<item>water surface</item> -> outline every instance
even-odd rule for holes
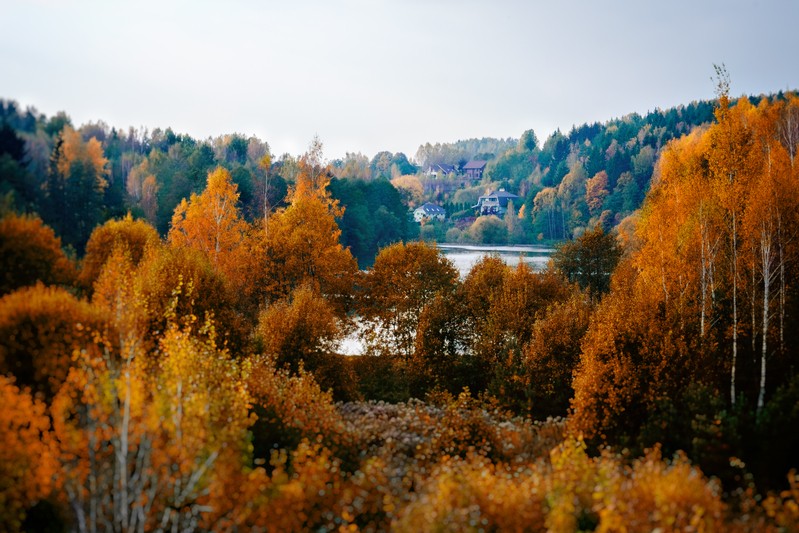
[[[440,250],[455,266],[459,271],[463,279],[471,268],[482,258],[487,255],[497,255],[507,264],[514,267],[518,265],[520,260],[525,262],[535,271],[540,271],[545,268],[554,249],[544,245],[527,245],[493,246],[454,244],[438,244]]]

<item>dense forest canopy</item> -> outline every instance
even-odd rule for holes
[[[237,134],[201,141],[170,131],[119,131],[100,123],[76,127],[65,113],[48,118],[3,101],[0,134],[0,272],[0,530],[324,530],[408,531],[489,529],[521,531],[636,530],[791,531],[799,522],[797,342],[799,327],[799,96],[788,94],[732,101],[721,77],[718,100],[586,126],[540,141],[528,130],[516,141],[471,141],[430,147],[429,154],[460,153],[488,161],[479,183],[453,193],[428,185],[458,178],[428,175],[405,155],[387,152],[326,163],[317,139],[303,155],[273,158],[265,141]],[[537,231],[546,239],[566,239],[542,273],[486,256],[463,277],[426,237],[522,239]],[[521,205],[509,207],[503,218],[485,215],[462,227],[412,222],[408,208],[435,195],[452,194],[451,208],[472,189],[498,186],[518,191]],[[340,341],[357,335],[366,348],[363,356],[341,356]]]

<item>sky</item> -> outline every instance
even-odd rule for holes
[[[99,120],[118,128],[170,128],[203,139],[229,133],[254,135],[268,142],[274,155],[303,153],[316,134],[322,140],[328,160],[359,152],[370,157],[382,149],[414,156],[420,144],[480,137],[517,137],[532,128],[542,142],[555,130],[569,131],[571,127],[714,97],[713,64],[726,64],[733,97],[799,89],[799,56],[796,37],[799,1],[726,0],[618,1],[609,0],[489,1],[465,0],[232,0],[218,1],[0,0],[0,96],[49,115],[65,110],[76,125]]]

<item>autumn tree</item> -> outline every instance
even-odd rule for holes
[[[421,242],[411,243],[398,243],[382,249],[376,258],[374,266],[365,278],[361,309],[362,318],[372,326],[371,346],[380,353],[406,362],[413,353],[415,336],[421,310],[440,292],[445,294],[454,290],[458,280],[458,271],[434,246]]]
[[[288,366],[295,374],[302,367],[314,374],[318,383],[326,389],[332,388],[337,398],[351,398],[354,393],[354,379],[347,371],[348,367],[340,361],[340,356],[336,354],[336,349],[345,332],[344,326],[333,305],[316,292],[311,286],[302,286],[295,289],[288,299],[275,302],[260,313],[256,334],[261,341],[264,354],[275,359],[276,363],[279,367]]]
[[[468,229],[469,238],[474,242],[480,244],[506,244],[508,239],[508,229],[506,223],[495,215],[479,216]]]
[[[421,205],[424,192],[424,190],[419,178],[414,175],[402,175],[396,177],[391,180],[391,184],[399,191],[405,204],[413,208],[414,206]]]
[[[33,216],[22,216],[10,214],[0,219],[0,269],[3,273],[0,277],[0,295],[6,294],[18,288],[33,285],[39,282],[48,285],[69,285],[75,277],[74,266],[61,249],[61,241],[48,226],[44,225],[40,218]]]
[[[520,377],[524,385],[523,398],[524,411],[529,413],[536,419],[544,419],[551,416],[566,416],[573,396],[572,377],[580,360],[581,342],[588,328],[593,308],[583,294],[575,293],[567,301],[557,301],[548,307],[545,315],[533,323],[530,339],[523,347],[522,352]]]
[[[143,220],[139,219],[135,220],[129,214],[120,220],[112,219],[94,229],[86,246],[86,254],[83,259],[81,271],[79,278],[83,287],[90,290],[100,274],[103,267],[115,248],[123,248],[128,254],[132,263],[135,267],[143,260],[146,249],[150,246],[155,246],[160,243],[160,238],[155,228]]]
[[[615,273],[613,290],[599,304],[583,341],[580,361],[574,376],[571,425],[586,437],[602,442],[644,447],[667,440],[662,432],[646,443],[637,441],[650,416],[657,416],[659,402],[666,398],[680,401],[689,382],[696,380],[712,385],[724,370],[717,365],[710,365],[709,352],[701,350],[697,330],[686,330],[679,327],[679,317],[674,313],[661,313],[658,293],[650,290],[635,275],[634,269],[624,262]]]
[[[246,322],[237,309],[230,289],[202,252],[188,248],[177,248],[166,245],[150,249],[136,271],[135,281],[141,294],[147,314],[147,339],[153,340],[159,338],[166,330],[170,320],[180,323],[195,316],[202,320],[212,318],[219,328],[218,341],[223,344],[227,342],[234,353],[243,348],[247,341]]]
[[[339,241],[341,231],[336,223],[336,218],[341,216],[342,212],[338,202],[331,197],[327,189],[329,178],[325,167],[320,164],[321,152],[317,154],[310,152],[301,159],[296,183],[288,195],[289,206],[270,217],[268,235],[256,228],[253,232],[252,257],[256,263],[247,290],[262,306],[288,297],[295,288],[309,284],[323,296],[334,304],[339,314],[351,306],[352,286],[357,268],[357,264],[351,253]]]
[[[230,172],[220,167],[208,175],[207,186],[201,195],[192,194],[190,200],[183,200],[175,209],[168,238],[171,245],[191,248],[202,252],[217,271],[230,280],[236,279],[235,272],[239,266],[245,234],[248,228],[246,223],[241,217],[237,204],[239,197],[236,184],[232,182]]]
[[[586,201],[589,211],[593,217],[598,215],[601,211],[604,200],[609,195],[608,186],[608,179],[606,171],[601,171],[593,177],[587,180],[586,185]]]
[[[211,323],[207,322],[198,329],[206,329],[203,340],[194,335],[191,328],[179,329],[173,325],[161,338],[156,374],[151,374],[141,356],[116,362],[100,352],[83,355],[54,400],[52,411],[54,432],[59,444],[58,455],[63,472],[61,496],[72,512],[78,531],[91,531],[102,529],[140,530],[162,527],[181,529],[212,529],[219,517],[230,511],[225,494],[210,489],[225,485],[216,483],[217,477],[232,478],[240,471],[242,457],[246,452],[246,429],[251,423],[247,409],[248,399],[238,367],[226,352],[216,347]]]
[[[723,208],[727,225],[726,240],[729,256],[729,274],[733,315],[730,326],[731,334],[731,365],[730,398],[734,406],[736,399],[736,374],[738,363],[739,335],[739,313],[741,254],[739,239],[741,217],[747,203],[748,182],[752,176],[752,161],[749,157],[753,146],[752,132],[741,119],[742,108],[749,104],[742,98],[734,108],[730,109],[729,90],[729,78],[723,67],[717,67],[719,102],[716,112],[717,125],[709,132],[710,146],[708,152],[708,162],[713,182],[718,191],[719,200]]]
[[[0,375],[0,403],[3,407],[0,411],[0,503],[0,528],[7,531],[22,531],[27,512],[37,503],[48,497],[55,487],[54,480],[56,468],[53,440],[45,403],[33,397],[29,390],[16,386],[12,377]]]
[[[797,194],[788,151],[780,139],[781,106],[765,99],[756,106],[744,98],[733,104],[721,97],[716,123],[669,144],[656,170],[658,178],[645,203],[637,225],[633,249],[614,275],[611,293],[595,314],[583,343],[583,351],[574,382],[575,391],[573,423],[587,435],[604,435],[603,439],[630,442],[637,440],[642,446],[660,439],[665,445],[692,450],[693,456],[707,466],[722,468],[725,461],[711,450],[723,446],[735,448],[739,432],[750,435],[752,428],[737,424],[725,412],[731,405],[740,416],[765,417],[771,392],[785,382],[794,358],[782,350],[795,319],[787,273],[796,271],[796,227]],[[708,427],[706,420],[719,419],[715,428]],[[635,309],[635,324],[625,315]]]
[[[447,391],[452,394],[458,394],[465,387],[473,387],[479,380],[476,375],[482,370],[473,356],[473,352],[467,349],[470,337],[467,332],[468,322],[463,302],[459,301],[456,292],[440,292],[434,296],[432,300],[424,306],[418,319],[413,355],[408,370],[410,381],[410,391],[413,397],[422,397],[430,391]]]
[[[527,393],[516,386],[524,380],[523,348],[530,342],[535,324],[545,316],[549,307],[568,298],[571,289],[559,274],[548,271],[535,273],[522,261],[517,267],[508,270],[485,315],[481,317],[472,316],[471,320],[476,326],[473,330],[471,349],[481,370],[482,383],[476,382],[470,386],[477,391],[486,388],[506,406],[518,409],[525,404],[521,397]]]
[[[14,375],[20,385],[30,387],[33,393],[42,393],[48,398],[55,394],[66,377],[73,362],[73,352],[82,348],[92,337],[105,331],[107,322],[102,313],[85,301],[79,300],[64,289],[44,286],[40,284],[5,295],[0,301],[0,373]]]
[[[94,136],[87,142],[83,141],[81,134],[67,125],[61,130],[51,157],[51,166],[45,186],[48,207],[46,219],[67,245],[72,245],[81,252],[95,225],[101,221],[104,213],[103,194],[108,185],[108,161],[105,157],[101,143]]]

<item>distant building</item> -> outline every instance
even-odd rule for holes
[[[427,202],[413,211],[414,220],[418,223],[425,219],[433,219],[444,220],[446,216],[446,211],[441,207],[435,204]]]
[[[479,197],[477,205],[471,207],[477,209],[480,215],[495,215],[501,218],[506,213],[509,202],[517,203],[519,196],[506,192],[503,188],[498,191],[491,192],[490,194]]]
[[[488,161],[480,160],[473,160],[464,165],[463,170],[468,178],[475,181],[478,181],[482,179],[483,172]]]
[[[457,168],[453,165],[443,164],[430,165],[424,173],[429,176],[440,175],[446,176],[457,172]]]

